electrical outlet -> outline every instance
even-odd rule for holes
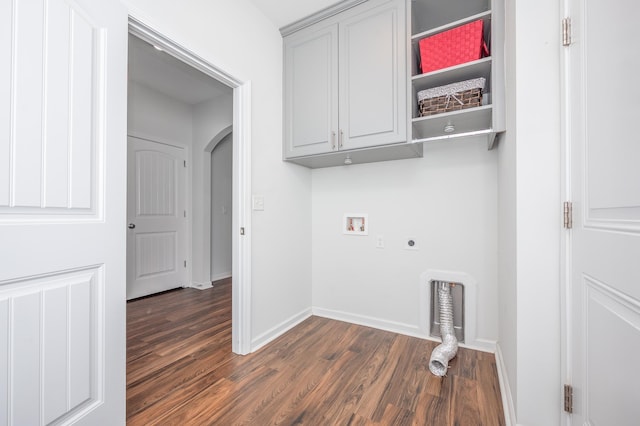
[[[384,248],[384,239],[383,235],[377,235],[376,240],[376,248]]]
[[[406,237],[405,240],[404,249],[409,250],[419,250],[419,248],[417,240],[415,237]]]

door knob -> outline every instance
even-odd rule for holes
[[[137,226],[133,223],[129,223],[131,224],[128,224],[128,227],[129,229],[133,229]]]

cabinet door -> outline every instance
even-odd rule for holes
[[[312,26],[285,38],[284,43],[284,122],[285,158],[295,157],[329,152],[337,148],[338,111],[337,46],[338,28],[336,24],[325,26]]]
[[[340,107],[340,149],[350,149],[403,142],[407,141],[407,82],[406,59],[407,42],[405,4],[403,0],[395,0],[372,8],[367,3],[351,10],[355,13],[341,22],[339,43]],[[370,9],[362,11],[366,6]]]

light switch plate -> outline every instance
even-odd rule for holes
[[[263,211],[264,209],[264,196],[258,195],[253,195],[252,200],[252,209],[255,211]]]

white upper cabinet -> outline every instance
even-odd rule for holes
[[[422,156],[423,143],[443,139],[485,135],[489,148],[494,146],[496,135],[505,130],[504,85],[504,0],[346,0],[281,29],[284,39],[284,159],[310,167],[320,167],[418,157]],[[464,62],[421,72],[420,41],[476,21],[483,21],[482,33],[488,51]],[[419,111],[418,93],[429,88],[441,93],[443,86],[484,78],[483,93],[449,93],[443,102],[436,101],[422,117]],[[435,54],[457,51],[465,40],[454,37],[450,45],[436,50]],[[463,107],[461,99],[471,99]]]
[[[338,115],[338,65],[337,50],[338,24],[329,25],[317,25],[304,31],[297,32],[285,39],[284,107],[285,157],[302,156],[327,152],[337,147]]]
[[[408,137],[407,90],[408,78],[407,61],[407,33],[405,0],[371,0],[338,13],[284,36],[284,158],[312,167],[343,164],[346,153],[355,150],[349,158],[354,163],[421,156],[421,150],[415,147],[363,153],[357,150],[397,144],[406,145]],[[341,154],[320,160],[298,158],[331,153]]]
[[[339,149],[350,149],[403,142],[407,140],[406,89],[406,32],[404,0],[380,6],[355,14],[345,19],[339,25]]]

